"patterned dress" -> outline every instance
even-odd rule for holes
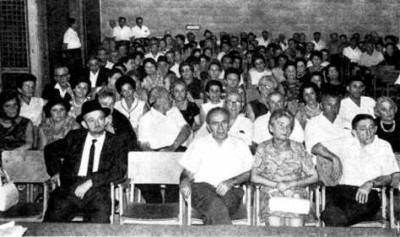
[[[263,176],[269,180],[276,182],[283,181],[288,181],[304,179],[304,178],[313,174],[315,169],[310,156],[306,151],[303,145],[300,143],[290,140],[289,149],[279,150],[273,146],[272,138],[260,144],[257,149],[253,168],[257,170]],[[268,204],[270,197],[291,197],[307,199],[308,197],[308,192],[306,188],[301,188],[297,187],[289,189],[282,193],[275,189],[263,185],[260,189],[260,218],[265,222],[270,214]],[[294,216],[294,214],[288,213],[274,213],[274,215],[285,217],[289,217]]]
[[[70,131],[75,127],[79,126],[73,117],[69,116],[67,116],[64,121],[63,125],[60,129],[56,129],[54,123],[51,118],[47,118],[40,126],[40,130],[41,128],[47,139],[47,144],[49,144],[57,140],[64,138],[67,134]]]

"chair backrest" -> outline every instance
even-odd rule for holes
[[[179,179],[183,168],[179,165],[178,161],[183,153],[181,152],[129,152],[128,159],[128,177],[136,184],[179,184]]]
[[[22,152],[18,151],[2,151],[2,168],[6,171],[10,178],[13,182],[22,183],[42,183],[46,181],[50,178],[47,172],[45,163],[43,153],[42,151],[26,151]]]

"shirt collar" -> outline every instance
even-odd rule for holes
[[[104,133],[102,135],[98,137],[93,137],[88,131],[87,138],[87,139],[91,140],[90,141],[94,139],[98,140],[97,141],[97,144],[100,144],[104,142],[106,134],[106,132],[102,132]]]

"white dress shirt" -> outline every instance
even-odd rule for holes
[[[150,35],[150,31],[147,26],[142,25],[141,29],[140,27],[136,25],[137,26],[132,27],[131,32],[132,32],[132,36],[136,39],[137,38],[146,38]]]
[[[66,95],[67,91],[67,89],[63,89],[60,85],[61,84],[57,83],[56,84],[54,88],[58,90],[60,94],[60,95],[63,99]]]
[[[81,43],[77,33],[74,29],[70,28],[68,28],[66,32],[64,34],[63,39],[63,43],[66,44],[67,44],[67,49],[77,49],[81,48]]]
[[[90,76],[91,87],[94,88],[96,88],[96,85],[99,73],[100,70],[99,70],[95,73],[94,73],[91,71],[89,72]]]
[[[207,182],[215,187],[221,182],[239,175],[251,169],[253,161],[253,157],[246,143],[239,139],[230,135],[220,144],[217,143],[210,133],[209,135],[195,139],[190,145],[182,157],[179,162],[183,167],[194,174],[194,183]]]
[[[126,41],[130,41],[130,39],[132,36],[132,32],[130,28],[131,27],[129,27],[125,25],[122,29],[120,26],[113,27],[113,37],[115,37],[115,41],[119,41],[123,40]]]
[[[267,47],[270,43],[270,39],[265,40],[263,37],[258,37],[257,36],[256,41],[258,41],[258,45],[261,46]]]
[[[157,149],[168,146],[172,145],[175,140],[183,127],[187,124],[180,111],[174,106],[165,115],[161,113],[152,107],[149,111],[142,116],[139,121],[138,132],[138,140],[143,143],[149,143],[151,149]]]
[[[353,48],[349,46],[343,49],[343,55],[349,59],[352,63],[358,63],[360,59],[362,53],[360,49],[357,47],[353,49]]]
[[[87,176],[87,174],[89,162],[90,149],[92,145],[92,140],[96,139],[95,146],[95,151],[94,156],[93,167],[92,172],[97,172],[99,166],[100,158],[101,153],[106,135],[105,131],[100,137],[94,137],[88,133],[85,142],[81,159],[80,167],[79,169],[78,176]]]
[[[317,42],[314,40],[310,41],[314,44],[314,49],[317,51],[321,51],[321,50],[326,48],[326,42],[322,40],[320,40]]]
[[[147,58],[151,58],[155,60],[156,62],[160,56],[164,56],[163,55],[161,52],[157,52],[157,53],[158,54],[154,55],[150,52],[144,55],[145,60]]]
[[[264,141],[268,140],[272,138],[272,136],[269,131],[269,122],[271,115],[270,111],[268,113],[261,116],[256,119],[254,123],[254,134],[253,141],[258,144],[259,144]],[[294,127],[289,139],[302,143],[304,140],[304,132],[300,124],[297,120],[298,119],[294,119]]]
[[[356,105],[349,97],[342,99],[339,112],[336,119],[342,128],[348,129],[351,130],[351,123],[354,117],[359,114],[369,114],[374,117],[374,114],[375,100],[369,97],[363,96],[361,96],[360,102],[360,106]]]
[[[272,71],[265,69],[264,71],[260,72],[258,72],[255,68],[251,68],[249,71],[250,80],[251,85],[256,86],[258,86],[258,83],[260,79],[264,76],[272,76]]]
[[[363,147],[361,145],[356,137],[350,137],[337,139],[323,142],[322,144],[339,157],[343,166],[343,174],[338,184],[357,186],[360,186],[368,181],[384,175],[389,175],[395,172],[399,172],[399,168],[391,146],[389,143],[375,136],[374,141],[370,144]]]

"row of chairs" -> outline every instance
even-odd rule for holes
[[[112,224],[119,218],[119,224],[135,223],[140,224],[162,224],[191,225],[202,224],[201,216],[192,208],[190,196],[186,199],[179,193],[179,203],[169,203],[151,204],[145,203],[137,186],[141,184],[178,185],[182,167],[177,163],[183,153],[171,152],[130,152],[128,159],[128,172],[126,181],[111,185],[111,193],[112,207],[110,220]],[[0,214],[0,221],[14,220],[19,221],[42,221],[46,210],[50,189],[49,177],[47,173],[42,151],[34,151],[18,152],[14,151],[3,151],[2,156],[2,165],[11,178],[18,187],[23,187],[26,197],[20,198],[21,202],[7,211]],[[233,217],[233,224],[242,225],[264,225],[260,219],[260,187],[248,184],[242,186],[245,193],[240,209]],[[390,212],[389,219],[391,228],[397,227],[394,215],[394,189],[389,189],[389,207],[385,187],[380,190],[382,201],[382,208],[376,222],[361,223],[355,226],[380,227],[387,226],[388,221],[387,214],[387,208]],[[309,186],[310,200],[315,210],[315,218],[307,223],[308,226],[323,226],[319,215],[325,208],[325,187],[321,185]],[[44,195],[37,195],[39,188],[39,192]]]

